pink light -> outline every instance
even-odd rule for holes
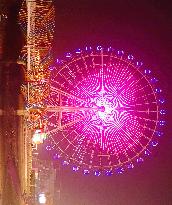
[[[72,159],[77,163],[93,166],[110,167],[129,162],[138,155],[143,152],[151,140],[157,125],[158,118],[157,111],[157,103],[155,91],[149,81],[144,75],[146,73],[140,71],[141,63],[130,63],[135,57],[126,60],[122,58],[124,52],[117,53],[119,56],[112,55],[110,51],[105,52],[101,49],[98,54],[94,52],[88,55],[78,57],[66,65],[65,64],[53,71],[51,82],[51,94],[46,101],[48,106],[61,107],[67,106],[67,111],[51,112],[46,112],[49,119],[48,126],[50,138],[55,145],[57,149],[68,157]]]

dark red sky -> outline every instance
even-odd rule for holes
[[[55,1],[56,7],[56,30],[54,42],[54,56],[60,55],[67,51],[87,45],[96,45],[98,44],[111,45],[116,48],[121,48],[139,58],[154,70],[161,82],[162,88],[166,96],[167,102],[166,104],[168,112],[167,117],[167,124],[165,134],[158,147],[149,159],[129,172],[119,176],[105,177],[84,176],[79,173],[74,173],[68,168],[62,168],[60,173],[61,193],[61,201],[56,205],[172,205],[172,133],[171,129],[172,125],[172,113],[171,109],[172,101],[172,29],[172,2],[165,0],[121,0],[117,1],[103,0],[65,0]],[[16,16],[11,15],[7,29],[8,32],[6,45],[10,45],[4,54],[10,58],[16,58],[21,42],[21,36],[14,17]]]
[[[172,121],[170,107],[170,103],[172,103],[172,88],[171,84],[172,80],[172,22],[172,6],[169,1],[158,0],[160,1],[150,0],[139,1],[133,0],[132,1],[126,0],[115,1],[103,0],[86,0],[74,0],[72,1],[62,1],[56,2],[57,13],[56,30],[56,35],[54,43],[55,56],[89,44],[94,45],[100,44],[111,45],[116,48],[121,48],[131,53],[141,59],[153,69],[160,80],[167,99],[168,119],[168,125],[166,126],[165,135],[159,146],[150,158],[141,165],[137,167],[133,170],[121,176],[105,177],[83,176],[82,174],[74,173],[68,168],[62,168],[61,175],[61,200],[60,205],[172,205],[172,134],[170,126]]]

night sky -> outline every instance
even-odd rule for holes
[[[172,91],[172,51],[172,5],[168,0],[163,1],[147,0],[143,1],[131,0],[112,1],[104,0],[95,1],[85,0],[72,1],[62,1],[56,2],[56,30],[54,44],[54,50],[55,56],[61,55],[65,52],[89,45],[110,45],[115,48],[120,48],[132,54],[139,59],[140,59],[154,71],[162,84],[161,88],[163,89],[167,100],[166,106],[168,111],[167,118],[167,125],[165,129],[165,134],[159,145],[149,159],[142,164],[136,167],[132,170],[120,176],[104,177],[84,176],[80,173],[73,173],[69,167],[62,168],[60,180],[61,182],[61,196],[60,205],[172,205],[172,137],[171,125],[172,119],[171,115]]]
[[[172,103],[172,14],[172,2],[165,0],[146,0],[142,1],[134,0],[122,0],[118,1],[102,0],[69,0],[55,1],[56,11],[56,29],[53,47],[55,57],[57,57],[65,52],[73,50],[77,48],[81,48],[87,45],[111,45],[112,47],[122,49],[132,54],[149,66],[160,80],[163,91],[167,100],[166,104],[167,110],[167,124],[165,128],[165,135],[161,140],[159,145],[149,159],[142,164],[127,172],[119,176],[104,177],[86,176],[80,173],[74,173],[67,167],[61,167],[60,176],[59,181],[57,178],[57,185],[61,183],[61,196],[59,205],[172,205],[172,133],[171,129],[172,125],[172,111],[171,107]],[[10,41],[15,51],[17,45],[14,36],[9,36]],[[20,36],[17,25],[16,27],[16,33]]]

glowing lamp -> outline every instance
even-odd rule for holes
[[[88,175],[89,174],[89,170],[85,170],[83,171],[84,175]]]
[[[96,176],[100,176],[101,174],[101,172],[97,170],[97,171],[94,172],[95,177]]]
[[[37,129],[33,135],[32,140],[33,143],[35,144],[39,144],[43,143],[43,142],[46,138],[46,133],[44,133],[41,129]]]
[[[77,171],[79,170],[79,167],[77,166],[73,166],[72,170],[76,172]]]
[[[124,168],[120,167],[119,166],[116,170],[116,173],[119,174],[123,174],[124,170]]]
[[[110,170],[107,170],[105,173],[106,176],[112,176],[113,174],[114,173]]]
[[[39,194],[39,195],[38,199],[40,204],[45,204],[46,202],[46,197],[44,193],[43,193]]]
[[[63,161],[63,163],[61,164],[65,165],[69,165],[69,162],[67,161]]]

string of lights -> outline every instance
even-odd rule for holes
[[[40,116],[40,110],[42,110],[45,105],[41,102],[49,95],[49,80],[50,72],[49,67],[52,63],[51,46],[52,43],[55,24],[55,9],[51,1],[34,0],[36,1],[23,1],[21,9],[19,13],[19,23],[21,27],[24,34],[26,44],[23,48],[19,57],[18,62],[24,66],[26,83],[20,88],[25,98],[26,103],[26,107],[28,111],[30,116],[33,116],[34,112],[36,117],[29,117],[28,123],[30,128],[34,129],[39,127],[38,116]],[[33,112],[33,107],[35,111]]]

